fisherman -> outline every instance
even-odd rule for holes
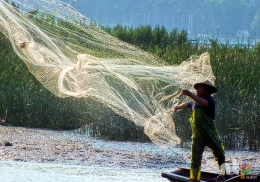
[[[192,152],[190,171],[190,179],[195,181],[199,181],[201,177],[201,164],[202,156],[205,146],[207,146],[211,149],[216,161],[218,161],[220,171],[220,175],[225,175],[225,161],[224,148],[222,143],[218,132],[215,125],[215,101],[211,94],[217,93],[217,89],[210,81],[206,80],[206,81],[194,84],[194,88],[196,89],[196,95],[192,93],[188,90],[182,90],[181,94],[185,95],[191,98],[192,100],[188,102],[183,103],[174,107],[171,111],[175,112],[180,109],[184,109],[188,108],[192,110],[191,116],[189,120],[190,120],[192,131],[192,143],[191,154]]]

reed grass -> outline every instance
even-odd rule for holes
[[[218,89],[218,93],[214,96],[217,102],[217,114],[216,121],[218,129],[223,139],[226,149],[247,150],[259,150],[260,146],[260,131],[258,122],[260,121],[260,78],[259,74],[260,66],[260,42],[252,47],[238,43],[234,45],[227,41],[223,44],[217,39],[208,39],[208,42],[204,44],[189,41],[186,32],[174,30],[169,33],[159,27],[152,29],[148,27],[139,27],[139,29],[123,29],[119,31],[120,35],[119,37],[113,28],[107,31],[115,36],[138,46],[145,50],[157,55],[161,57],[170,64],[179,64],[184,60],[194,54],[198,55],[206,51],[210,52],[213,71],[216,77],[216,85]],[[58,129],[66,129],[85,128],[88,133],[92,136],[110,140],[127,140],[147,142],[149,138],[143,134],[143,128],[134,124],[119,116],[101,104],[91,99],[86,101],[94,107],[89,107],[86,112],[82,113],[83,101],[73,98],[68,98],[62,99],[55,96],[46,89],[32,76],[21,59],[15,55],[10,44],[6,38],[1,34],[0,37],[0,87],[1,97],[0,114],[5,116],[7,110],[7,123],[18,126]],[[183,141],[182,146],[186,146],[190,141],[190,133],[187,131],[189,112],[183,112],[176,116],[176,131]],[[138,39],[138,34],[142,35]],[[131,36],[136,36],[133,40]],[[160,40],[160,36],[165,37]]]

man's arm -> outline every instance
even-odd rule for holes
[[[192,93],[188,90],[182,90],[182,94],[190,97],[191,98],[197,103],[202,106],[208,106],[208,101],[200,97],[199,97],[196,95]]]
[[[180,104],[174,107],[174,108],[170,111],[175,112],[180,109],[186,109],[187,107],[187,102]]]

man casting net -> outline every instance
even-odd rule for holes
[[[69,5],[57,0],[39,0],[35,1],[21,0],[13,0],[11,4],[3,0],[0,0],[0,30],[10,41],[16,53],[22,58],[29,70],[37,79],[42,85],[58,97],[76,97],[88,102],[87,98],[92,98],[108,107],[118,114],[133,122],[137,125],[144,127],[145,134],[155,143],[163,147],[166,147],[180,143],[180,138],[176,135],[175,126],[170,109],[178,103],[184,101],[180,99],[180,89],[193,89],[193,84],[207,79],[213,82],[215,78],[211,68],[209,54],[205,53],[198,57],[194,56],[180,65],[170,66],[165,63],[161,59],[122,41],[110,35],[97,26],[89,19],[85,17],[75,10]]]

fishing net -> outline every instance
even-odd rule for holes
[[[163,147],[167,147],[178,144],[181,140],[176,134],[176,130],[173,118],[173,114],[170,110],[173,106],[181,102],[185,101],[186,97],[180,97],[180,89],[186,89],[193,90],[193,84],[207,79],[213,82],[215,78],[211,69],[209,53],[205,53],[199,56],[193,56],[179,65],[169,66],[161,59],[137,48],[114,37],[105,32],[90,20],[75,10],[69,5],[57,0],[39,0],[35,1],[27,0],[13,0],[11,4],[6,1],[1,0],[0,17],[0,29],[3,34],[8,37],[15,51],[27,66],[29,70],[37,79],[41,84],[58,97],[75,97],[80,98],[87,104],[88,98],[92,98],[110,108],[116,113],[140,126],[142,126],[146,135],[156,144]],[[82,110],[87,109],[83,107]]]

